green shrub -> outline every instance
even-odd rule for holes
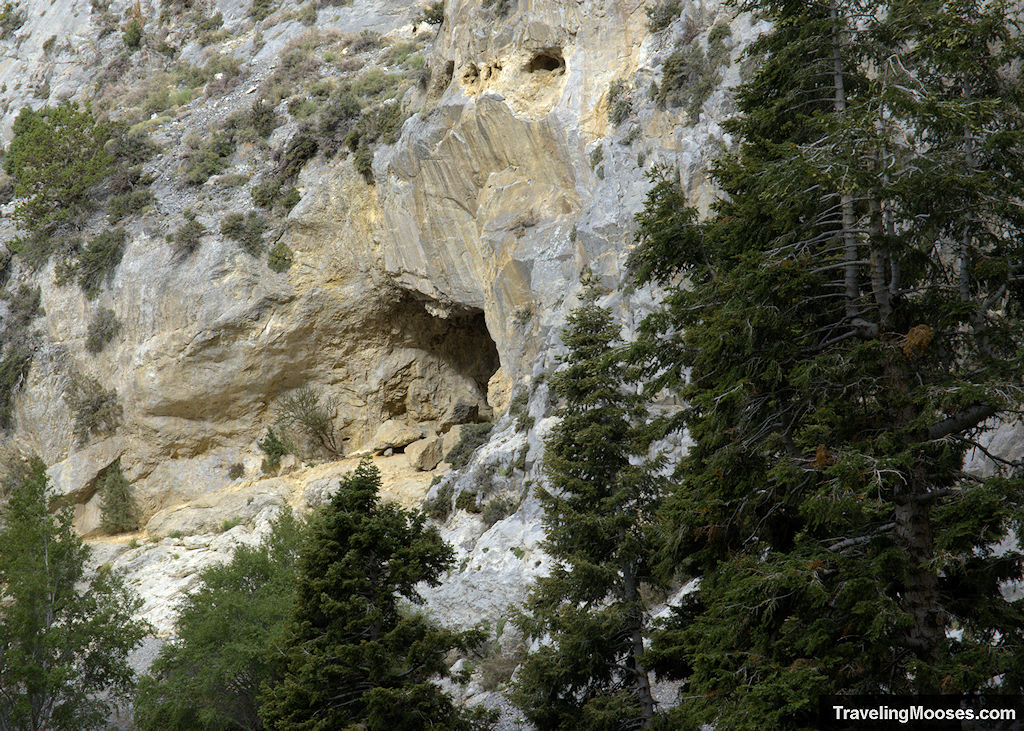
[[[206,182],[211,176],[219,174],[228,168],[236,146],[234,141],[228,136],[219,131],[213,134],[210,139],[197,148],[191,150],[186,154],[184,176],[186,181],[193,185],[200,185]]]
[[[275,9],[275,3],[271,0],[253,0],[250,11],[250,12],[255,21],[261,21],[267,18]]]
[[[32,287],[26,284],[21,284],[15,291],[11,292],[4,291],[2,298],[8,302],[7,315],[0,323],[3,328],[2,332],[10,339],[17,339],[23,334],[38,315],[43,314],[41,306],[41,290],[39,286]]]
[[[454,506],[456,510],[463,510],[475,514],[480,513],[480,507],[478,506],[477,495],[476,491],[461,491],[456,498]]]
[[[264,470],[275,469],[280,465],[280,461],[282,457],[294,451],[290,444],[289,444],[276,435],[273,428],[268,428],[267,435],[261,440],[257,442],[258,446],[266,455],[263,464]]]
[[[124,44],[128,49],[134,51],[140,47],[143,35],[143,27],[141,23],[137,18],[133,18],[124,29],[122,36]]]
[[[652,33],[658,32],[668,27],[679,16],[682,11],[682,4],[681,0],[664,0],[653,6],[646,8],[648,30]]]
[[[101,499],[101,530],[105,533],[113,535],[137,530],[139,526],[139,515],[137,505],[131,493],[128,480],[124,476],[118,459],[101,474],[97,483]]]
[[[95,208],[97,198],[95,189],[111,172],[115,158],[104,148],[110,136],[109,127],[96,121],[89,106],[81,107],[75,102],[65,102],[56,107],[48,107],[35,111],[27,107],[20,112],[12,127],[13,136],[4,156],[4,168],[14,181],[14,195],[21,200],[15,206],[13,218],[19,228],[32,232],[48,232],[58,225],[77,222],[81,216]]]
[[[32,359],[32,352],[27,344],[18,344],[9,348],[4,356],[0,361],[0,428],[7,429],[13,426],[13,402],[14,396],[20,388],[28,374]]]
[[[76,268],[78,281],[87,298],[92,299],[98,294],[104,281],[110,278],[122,258],[127,237],[123,227],[102,232],[93,238],[79,254]]]
[[[314,157],[319,149],[316,139],[311,130],[307,128],[301,128],[276,155],[278,162],[276,173],[277,178],[283,183],[296,177],[308,161]]]
[[[311,386],[303,386],[280,399],[277,408],[277,421],[283,428],[296,430],[306,436],[311,443],[322,448],[332,455],[338,455],[341,451],[340,442],[335,431],[334,424],[338,409],[338,400],[324,396],[321,392]]]
[[[228,214],[222,218],[220,228],[221,234],[237,242],[246,252],[255,257],[259,256],[263,248],[263,236],[267,225],[265,215],[252,210],[247,214],[235,212]]]
[[[444,18],[444,4],[443,0],[426,5],[417,16],[415,22],[420,23],[426,23],[430,25],[438,25],[442,23]]]
[[[433,519],[443,522],[448,518],[452,511],[453,486],[449,483],[439,489],[435,497],[424,500],[421,510],[425,515]]]
[[[353,163],[357,172],[361,174],[368,185],[373,185],[375,182],[372,165],[373,161],[373,150],[367,146],[360,146],[355,151],[353,155]]]
[[[626,84],[622,81],[616,81],[611,86],[609,90],[608,100],[609,108],[609,117],[613,124],[617,126],[620,125],[630,117],[633,111],[633,103]]]
[[[7,39],[23,26],[27,18],[26,12],[18,5],[12,2],[5,2],[0,13],[0,40]]]
[[[293,252],[282,239],[277,241],[268,254],[268,265],[271,270],[278,273],[282,273],[291,267],[293,260]]]
[[[398,42],[388,48],[383,57],[385,62],[389,65],[402,65],[414,54],[422,48],[421,44],[413,42]]]
[[[280,121],[270,103],[262,99],[256,101],[249,109],[237,112],[228,117],[223,127],[224,134],[234,143],[238,144],[247,142],[252,143],[267,139],[278,125]]]
[[[85,347],[90,354],[99,354],[105,347],[121,331],[121,324],[112,310],[101,306],[95,313],[88,326]]]
[[[513,514],[519,508],[519,501],[515,500],[511,495],[500,495],[488,501],[484,506],[481,512],[481,517],[487,528],[491,527],[499,521]]]
[[[696,120],[704,103],[711,95],[722,79],[720,68],[729,61],[728,50],[723,43],[730,33],[728,26],[721,24],[709,32],[708,47],[706,53],[697,40],[679,46],[665,61],[660,89],[657,96],[659,103],[665,106],[675,106],[684,108],[691,120]],[[724,27],[725,33],[719,28]]]
[[[173,245],[173,250],[177,256],[187,257],[197,250],[201,242],[201,237],[207,233],[206,229],[196,218],[195,213],[187,209],[182,213],[186,221],[172,234],[168,238]]]
[[[310,27],[315,26],[318,17],[316,4],[315,0],[314,1],[305,6],[297,13],[296,18],[303,24]]]
[[[219,532],[224,533],[241,524],[242,521],[238,518],[232,518],[223,520],[219,528]]]
[[[362,105],[358,97],[349,90],[345,89],[328,100],[318,117],[316,130],[318,146],[322,154],[329,158],[335,155],[342,146],[346,138],[359,118],[362,111]]]
[[[154,195],[148,187],[136,189],[124,194],[112,197],[108,205],[108,222],[113,225],[128,216],[138,213],[155,200]]]
[[[237,479],[243,476],[245,472],[244,466],[240,463],[235,462],[231,465],[228,471],[228,477],[233,480]]]
[[[251,190],[251,197],[254,204],[261,208],[268,210],[272,209],[278,200],[281,186],[281,181],[276,178],[276,175],[253,186]]]
[[[105,434],[114,431],[120,424],[122,410],[115,390],[107,391],[95,380],[85,376],[79,375],[73,378],[67,391],[65,397],[74,414],[74,431],[79,447],[85,446],[93,434]]]
[[[304,119],[316,113],[319,109],[319,105],[315,101],[305,98],[296,98],[289,102],[288,107],[288,111],[291,116],[296,119]]]
[[[466,466],[475,451],[486,442],[493,425],[489,422],[463,425],[459,440],[455,446],[451,449],[445,457],[445,461],[457,469]]]
[[[281,197],[280,204],[281,209],[286,213],[291,211],[291,210],[301,199],[301,194],[297,188],[292,187]]]

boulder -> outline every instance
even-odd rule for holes
[[[404,423],[390,418],[378,428],[372,440],[372,451],[382,453],[388,449],[403,447],[423,438],[424,433],[422,428]]]
[[[421,471],[429,471],[434,469],[440,461],[442,456],[442,438],[433,435],[406,445],[405,452],[411,466]]]

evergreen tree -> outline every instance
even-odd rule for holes
[[[1020,412],[1022,252],[1020,201],[1024,192],[1021,98],[1014,63],[1020,60],[1019,36],[1002,2],[788,2],[780,0],[743,3],[770,18],[773,29],[752,47],[762,65],[737,94],[742,115],[730,125],[742,144],[713,170],[725,194],[708,223],[698,226],[675,179],[658,180],[639,222],[638,279],[670,285],[664,310],[647,322],[637,356],[647,364],[649,387],[675,387],[687,405],[669,428],[686,428],[696,444],[682,462],[663,514],[667,536],[665,569],[703,578],[654,645],[652,660],[661,672],[684,679],[687,701],[674,710],[672,724],[742,729],[812,727],[818,695],[840,693],[1021,691],[1024,620],[1021,603],[1005,599],[999,588],[1024,570],[1020,551],[994,549],[1004,536],[1020,533],[1024,490],[1018,466],[995,459],[992,477],[964,474],[964,459],[996,421]]]
[[[105,470],[100,479],[99,490],[101,497],[101,530],[109,534],[118,534],[138,530],[139,522],[137,505],[131,493],[129,483],[121,471],[119,459]]]
[[[300,557],[298,583],[292,616],[284,640],[286,647],[282,678],[265,691],[261,715],[268,728],[330,730],[361,727],[372,729],[469,729],[481,726],[458,708],[433,680],[449,676],[445,655],[453,649],[465,650],[483,640],[482,632],[453,632],[439,626],[401,602],[422,603],[415,586],[421,582],[435,586],[452,561],[452,552],[433,528],[425,527],[425,517],[379,501],[380,474],[369,460],[365,460],[343,480],[331,503],[311,518],[308,539]]]
[[[80,214],[94,206],[94,189],[112,170],[114,159],[104,148],[111,135],[108,126],[97,122],[90,108],[67,101],[58,106],[37,111],[27,107],[20,112],[13,125],[13,137],[4,157],[4,168],[14,179],[14,193],[20,200],[14,209],[14,219],[20,228],[33,232],[45,232],[60,224],[75,221]]]
[[[527,658],[517,676],[514,700],[539,729],[615,729],[648,726],[656,715],[647,668],[642,658],[649,627],[647,608],[640,592],[642,582],[652,582],[650,563],[653,542],[651,531],[660,493],[655,464],[646,459],[645,399],[626,384],[629,379],[621,354],[619,329],[608,310],[596,305],[597,289],[587,284],[582,305],[571,313],[562,337],[569,351],[563,362],[567,365],[550,379],[552,390],[564,400],[559,422],[548,439],[545,465],[551,487],[537,492],[545,508],[546,550],[557,561],[550,575],[537,581],[520,622],[526,636],[542,642]]]
[[[88,551],[72,529],[70,508],[52,513],[45,467],[37,457],[25,464],[13,464],[3,489],[10,496],[0,510],[0,727],[4,731],[80,730],[104,727],[116,700],[126,697],[134,685],[127,657],[146,634],[147,627],[132,618],[141,603],[114,574],[104,568],[88,578],[84,572]]]
[[[201,587],[183,600],[175,626],[175,640],[163,647],[148,676],[141,679],[135,705],[135,721],[143,731],[179,731],[245,729],[263,729],[258,713],[261,685],[277,680],[275,655],[290,614],[303,530],[290,511],[285,510],[276,521],[269,537],[259,547],[239,546],[228,563],[207,568],[200,575]]]

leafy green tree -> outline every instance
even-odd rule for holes
[[[1001,586],[1024,570],[1021,552],[993,548],[1007,534],[1020,534],[1024,491],[1018,465],[994,457],[992,477],[964,474],[965,457],[996,424],[992,417],[1019,414],[1022,347],[1020,201],[1024,188],[1020,76],[1007,72],[1020,60],[1019,34],[1004,2],[784,2],[743,2],[772,20],[772,30],[753,45],[762,65],[737,94],[742,115],[730,125],[742,145],[713,171],[725,195],[706,224],[697,224],[675,179],[657,182],[639,222],[638,279],[668,285],[665,309],[647,321],[639,349],[650,388],[673,387],[687,404],[670,427],[687,429],[695,444],[682,463],[663,512],[665,570],[703,578],[653,645],[652,660],[659,671],[684,680],[686,702],[674,709],[672,725],[737,729],[813,727],[817,696],[830,693],[967,692],[989,689],[1018,693],[1024,682],[1022,605],[1003,596]]]
[[[481,631],[453,632],[433,623],[401,602],[421,603],[416,584],[435,585],[452,562],[452,551],[433,528],[426,528],[424,516],[379,501],[380,474],[370,461],[364,460],[355,471],[343,479],[330,504],[311,519],[308,538],[299,562],[299,579],[293,614],[287,630],[283,677],[266,691],[260,713],[267,727],[277,729],[339,729],[362,727],[373,729],[472,729],[481,724],[455,707],[450,698],[431,680],[450,675],[444,658],[450,650],[465,650],[484,640]]]
[[[75,222],[82,213],[94,207],[94,189],[112,171],[114,160],[104,147],[110,136],[109,127],[96,121],[89,106],[81,107],[75,102],[66,101],[56,107],[48,107],[37,111],[26,107],[20,112],[13,125],[13,137],[4,157],[4,168],[14,181],[14,195],[20,199],[14,210],[14,220],[21,229],[33,232],[45,232],[60,224]]]
[[[135,706],[135,722],[144,731],[179,731],[264,728],[258,716],[260,687],[277,679],[273,654],[278,651],[282,633],[291,611],[299,550],[303,536],[302,526],[287,509],[276,521],[269,538],[257,547],[239,546],[227,564],[209,567],[200,574],[201,587],[183,600],[176,623],[174,640],[163,647],[148,676],[141,679]]]
[[[101,530],[109,534],[116,534],[137,530],[139,526],[139,519],[138,508],[130,489],[130,484],[123,474],[119,459],[105,470],[99,481],[99,490],[101,497]]]
[[[0,586],[4,589],[0,605],[0,729],[28,731],[104,728],[115,702],[128,696],[133,687],[134,674],[126,659],[147,633],[147,626],[133,618],[141,603],[110,570],[100,569],[95,575],[87,576],[84,568],[89,552],[72,529],[70,508],[54,511],[44,464],[36,457],[25,463],[13,463],[2,488],[9,498],[0,509]]]
[[[545,508],[546,550],[557,561],[550,576],[538,580],[519,622],[528,638],[542,641],[540,647],[528,656],[517,676],[514,699],[539,729],[618,729],[650,725],[655,714],[648,669],[642,657],[650,629],[647,608],[640,592],[642,582],[653,582],[650,560],[654,544],[651,532],[661,493],[656,461],[647,460],[646,400],[630,382],[617,326],[608,310],[596,305],[596,289],[587,285],[583,304],[571,313],[562,337],[569,351],[563,362],[567,365],[550,379],[552,390],[565,401],[558,413],[560,420],[548,439],[545,465],[551,486],[538,492]]]

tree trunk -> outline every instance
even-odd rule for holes
[[[858,280],[857,263],[857,243],[854,229],[856,221],[852,194],[840,190],[842,214],[842,235],[844,243],[844,287],[846,316],[849,320],[857,316]],[[834,0],[831,5],[833,25],[833,60],[834,110],[838,116],[846,110],[845,84],[841,49],[842,43],[839,16],[838,3]]]
[[[655,715],[655,704],[651,690],[648,670],[641,662],[640,658],[643,652],[643,623],[638,600],[638,588],[634,569],[630,564],[624,564],[623,571],[625,601],[631,606],[630,647],[626,663],[631,669],[634,676],[634,691],[639,701],[641,709],[642,727],[651,726]]]

